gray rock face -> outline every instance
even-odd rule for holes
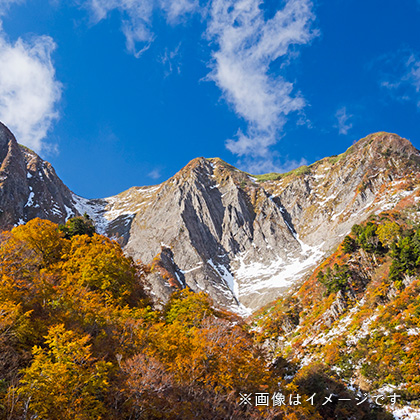
[[[37,217],[48,219],[57,223],[63,223],[70,215],[76,215],[77,211],[73,204],[72,192],[67,188],[56,174],[53,167],[47,162],[42,160],[37,154],[23,146],[18,145],[13,135],[4,125],[0,123],[0,229],[6,229]]]
[[[393,134],[378,133],[361,140],[341,155],[325,159],[287,174],[274,174],[256,178],[238,170],[219,159],[197,158],[163,184],[147,187],[134,187],[118,195],[102,199],[88,200],[71,193],[57,177],[52,167],[32,152],[18,146],[13,136],[5,127],[0,126],[0,190],[1,226],[11,225],[35,217],[43,217],[61,223],[70,215],[88,213],[96,222],[98,231],[116,239],[123,245],[127,254],[149,266],[148,277],[151,293],[164,302],[174,290],[188,286],[195,291],[206,290],[218,304],[245,315],[275,299],[294,284],[337,246],[355,223],[360,223],[371,214],[419,201],[420,155],[410,142]]]
[[[301,247],[284,219],[281,205],[270,199],[264,189],[253,182],[248,175],[230,169],[221,161],[200,158],[193,161],[178,174],[157,189],[150,205],[136,215],[131,224],[129,238],[125,248],[128,254],[145,262],[150,261],[159,251],[162,243],[173,251],[175,264],[182,270],[186,284],[194,290],[207,290],[217,302],[229,307],[238,307],[238,285],[235,281],[233,274],[237,265],[235,258],[241,255],[248,261],[260,261],[266,263],[279,256],[298,253]],[[260,202],[258,208],[252,202],[252,196]]]
[[[310,245],[323,244],[322,249],[327,250],[337,245],[338,239],[346,234],[353,224],[362,222],[370,213],[393,208],[401,199],[409,197],[415,199],[418,185],[420,157],[418,152],[409,141],[393,134],[377,133],[360,140],[345,153],[336,157],[326,158],[308,167],[305,174],[297,177],[290,176],[274,182],[265,183],[265,188],[280,199],[292,219],[293,225],[304,242]]]

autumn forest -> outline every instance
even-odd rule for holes
[[[2,234],[0,245],[0,419],[9,419],[306,419],[351,418],[366,419],[392,419],[391,415],[378,405],[336,401],[332,404],[322,404],[328,394],[347,396],[349,401],[356,396],[332,370],[331,366],[341,358],[339,348],[330,348],[323,363],[317,362],[300,369],[284,348],[272,346],[283,333],[286,318],[302,323],[303,338],[309,322],[315,322],[316,312],[305,316],[304,311],[316,302],[309,302],[294,315],[291,302],[284,299],[256,314],[252,323],[216,306],[204,292],[194,293],[187,289],[177,290],[166,304],[152,303],[143,277],[150,268],[125,256],[118,243],[95,233],[90,219],[78,217],[70,220],[63,227],[46,220],[35,219]],[[366,289],[366,283],[355,283],[345,256],[361,250],[377,259],[386,259],[392,246],[391,280],[398,291],[404,289],[404,275],[416,272],[420,257],[416,254],[419,231],[404,232],[397,221],[388,219],[382,223],[372,222],[354,228],[339,249],[309,281],[317,283],[323,295],[307,294],[325,306],[339,293],[345,294],[349,289]],[[299,394],[299,403],[259,406],[244,404],[240,397],[244,394],[277,393],[290,397]],[[410,359],[411,381],[416,391],[419,383],[418,354]],[[418,307],[418,297],[410,301],[416,311]],[[303,290],[313,286],[304,283]],[[380,345],[376,340],[367,345]]]

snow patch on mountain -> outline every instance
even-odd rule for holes
[[[33,191],[30,191],[30,194],[29,194],[27,202],[24,207],[30,207],[34,205],[34,201],[33,200],[35,195]]]
[[[149,187],[136,187],[131,189],[125,193],[100,199],[87,199],[73,193],[72,197],[74,206],[80,214],[86,213],[95,223],[98,234],[106,234],[110,224],[121,216],[126,227],[140,210],[150,204],[149,199],[152,198],[154,193],[162,187],[160,185]]]
[[[401,408],[387,407],[389,411],[393,414],[395,419],[398,420],[416,420],[420,419],[420,409],[417,409],[407,406]]]
[[[246,263],[246,259],[247,253],[241,255],[236,259],[239,263],[239,267],[234,271],[234,275],[239,284],[239,297],[251,293],[256,293],[264,291],[271,288],[287,288],[291,286],[305,274],[309,268],[314,267],[321,260],[324,255],[322,249],[323,243],[316,247],[310,246],[304,243],[296,236],[296,238],[301,246],[301,253],[298,257],[284,259],[280,257],[268,264],[261,261],[257,261]]]

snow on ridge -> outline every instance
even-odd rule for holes
[[[135,197],[137,194],[146,199],[152,196],[153,193],[161,188],[161,185],[148,187],[139,187],[135,188],[135,192],[130,192],[124,196],[119,195],[107,197],[102,199],[87,199],[73,193],[72,196],[74,205],[79,213],[83,215],[85,212],[95,222],[97,233],[105,234],[110,224],[118,218],[124,216],[124,222],[127,226],[129,222],[142,207],[151,204],[145,200],[140,202],[136,202]],[[66,208],[68,219],[70,214],[71,210]]]
[[[326,174],[325,172],[322,174],[316,174],[311,177],[316,181],[320,180],[321,179],[325,178]],[[325,168],[324,171],[326,170]]]
[[[203,263],[201,262],[199,262],[198,265],[192,268],[185,270],[180,270],[183,275],[184,273],[184,275],[191,272],[196,270],[202,268]]]
[[[337,194],[334,194],[334,193],[330,195],[318,203],[319,206],[322,206],[328,202],[333,200],[337,198]]]
[[[237,303],[237,305],[232,305],[228,308],[232,311],[243,317],[248,317],[253,311],[239,302],[238,297],[238,291],[239,293],[238,285],[234,277],[230,271],[222,264],[214,263],[211,257],[207,262],[219,275],[225,282],[227,287],[229,288]],[[225,289],[216,284],[212,285],[225,293],[227,293]]]
[[[211,260],[213,259],[209,259],[207,262],[220,276],[220,277],[224,279],[227,285],[234,295],[235,295],[235,284],[234,279],[232,275],[229,271],[224,265],[218,264],[217,265]]]
[[[90,200],[77,195],[73,193],[72,195],[73,203],[78,212],[82,215],[86,213],[94,222],[96,226],[96,229],[99,234],[104,234],[108,225],[108,221],[104,218],[105,207],[107,203],[105,200]]]
[[[60,207],[57,202],[54,201],[52,206],[51,208],[51,212],[55,215],[62,216],[62,212]]]
[[[71,208],[67,207],[64,203],[64,207],[66,212],[66,216],[65,221],[66,221],[75,215],[74,214],[74,213]]]
[[[413,408],[409,406],[405,406],[401,408],[395,408],[391,406],[386,408],[388,408],[389,412],[390,410],[394,416],[395,420],[418,420],[420,417],[420,410],[418,409]]]
[[[411,328],[407,330],[407,335],[419,335],[420,333],[420,329],[418,328]]]

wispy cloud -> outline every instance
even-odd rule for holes
[[[420,108],[420,57],[418,53],[410,50],[401,50],[393,54],[381,57],[377,62],[380,67],[381,79],[381,86],[386,89],[395,99],[405,101],[412,101],[416,103],[418,108]]]
[[[154,169],[148,173],[147,176],[155,180],[161,178],[162,174],[160,170],[161,169]]]
[[[159,9],[165,14],[167,22],[172,24],[176,23],[179,18],[187,14],[194,12],[198,6],[198,0],[89,0],[82,3],[84,8],[88,9],[91,14],[93,22],[96,23],[106,18],[111,12],[116,11],[120,12],[122,23],[122,30],[126,38],[126,49],[137,57],[149,48],[155,37],[152,26],[152,19],[154,10]]]
[[[9,9],[12,4],[18,4],[23,3],[26,1],[24,0],[0,0],[0,16],[5,15]]]
[[[164,52],[160,57],[159,61],[161,62],[164,67],[164,71],[166,78],[170,75],[175,72],[179,75],[181,73],[180,54],[180,50],[181,44],[177,44],[179,45],[173,50],[166,48]]]
[[[46,36],[34,37],[28,43],[19,38],[15,43],[8,42],[4,33],[0,32],[0,118],[14,133],[18,141],[39,152],[48,147],[44,140],[52,122],[59,116],[56,107],[61,95],[62,85],[56,80],[54,67],[51,59],[51,55],[56,46],[52,38]]]
[[[215,83],[220,89],[233,110],[246,124],[246,129],[238,130],[234,139],[227,140],[226,147],[239,157],[269,159],[270,149],[282,136],[282,131],[290,113],[302,110],[306,104],[304,98],[296,88],[294,81],[287,80],[284,76],[284,69],[297,53],[291,46],[307,44],[317,35],[317,31],[311,29],[314,18],[312,0],[284,0],[271,18],[266,18],[262,0],[206,0],[155,0],[88,0],[83,3],[83,7],[89,9],[94,22],[104,19],[115,10],[121,15],[122,29],[126,37],[126,48],[138,58],[148,48],[155,38],[152,26],[153,15],[156,9],[164,13],[167,23],[174,24],[198,11],[207,24],[206,37],[210,44],[211,58],[209,65],[211,70],[205,79]],[[170,53],[166,50],[163,60],[173,70]]]
[[[213,53],[212,70],[208,77],[215,82],[222,91],[227,101],[232,105],[235,112],[247,122],[247,132],[239,130],[235,139],[228,140],[226,146],[231,152],[240,156],[265,157],[269,156],[269,148],[278,141],[289,113],[300,110],[305,106],[305,101],[299,93],[294,93],[295,88],[292,82],[286,80],[279,72],[282,63],[275,61],[281,58],[288,59],[290,45],[307,44],[315,36],[310,27],[314,17],[312,10],[312,3],[307,0],[290,0],[285,2],[283,8],[277,11],[271,19],[265,19],[261,0],[214,0],[210,12],[210,19],[207,34],[217,47]],[[270,71],[274,62],[278,72]]]
[[[420,93],[420,59],[419,57],[414,55],[415,54],[411,54],[410,58],[408,59],[406,64],[407,68],[407,81],[414,87],[416,94]]]
[[[87,8],[91,13],[93,23],[97,23],[107,17],[110,12],[117,10],[121,14],[122,24],[122,30],[126,38],[126,49],[138,57],[147,49],[153,40],[154,36],[151,30],[151,19],[154,6],[154,1],[143,0],[89,0],[82,3],[84,8]],[[137,43],[142,43],[141,47],[137,49]]]
[[[354,125],[348,121],[354,116],[352,115],[347,113],[347,111],[346,107],[340,107],[335,114],[335,117],[337,121],[337,123],[334,127],[338,128],[339,134],[346,135],[347,135],[349,131],[353,126]]]
[[[177,24],[181,17],[186,16],[195,12],[200,9],[200,5],[198,0],[160,0],[160,6],[163,10],[165,12],[168,23],[173,24]]]

